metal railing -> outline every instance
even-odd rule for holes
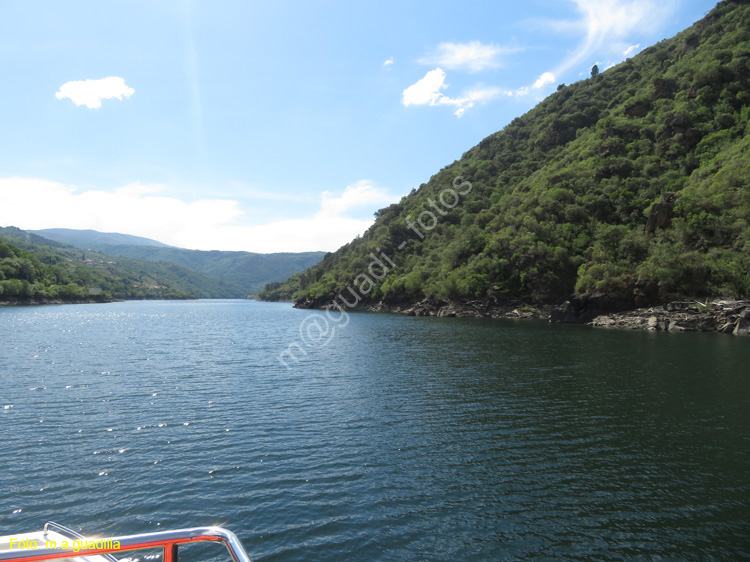
[[[59,534],[66,535],[78,540],[86,540],[85,536],[79,533],[74,530],[53,521],[49,521],[44,525],[43,534],[46,540],[49,529],[51,529]],[[104,557],[111,562],[119,562],[116,558],[110,554],[103,554]]]
[[[48,548],[39,546],[35,548],[11,548],[11,550],[0,551],[0,562],[37,562],[98,555],[110,555],[122,552],[163,547],[163,562],[178,562],[178,545],[199,542],[219,542],[225,545],[234,562],[252,562],[236,535],[229,530],[218,527],[203,527],[198,528],[165,531],[117,537],[87,537],[78,541],[81,548]],[[102,545],[102,548],[84,548],[94,541]]]

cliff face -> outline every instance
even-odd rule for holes
[[[335,301],[351,308],[382,309],[407,308],[423,302],[440,302],[462,307],[476,303],[499,310],[520,301],[526,307],[562,304],[599,313],[652,306],[682,298],[735,297],[750,295],[750,114],[750,5],[743,1],[723,1],[698,24],[591,79],[561,88],[534,109],[484,140],[402,200],[376,213],[376,221],[366,234],[325,257],[321,263],[261,293],[267,299],[292,298],[302,307],[323,307]]]

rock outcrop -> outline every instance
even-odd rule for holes
[[[661,201],[653,205],[650,210],[646,226],[646,231],[652,233],[658,229],[669,226],[674,211],[675,199],[675,193],[671,192],[667,192],[662,197]]]
[[[662,306],[633,309],[628,303],[602,295],[585,295],[574,297],[560,305],[541,304],[498,296],[491,296],[476,300],[460,301],[426,298],[417,302],[358,302],[356,306],[349,307],[338,301],[324,303],[310,299],[295,303],[295,307],[321,309],[336,308],[417,316],[520,319],[525,318],[547,320],[554,323],[567,323],[584,324],[598,327],[645,330],[650,331],[690,331],[715,332],[738,335],[750,335],[750,301],[717,300],[713,302],[683,301],[672,302]]]
[[[387,304],[383,302],[364,306],[364,310],[375,312],[385,312],[403,314],[410,316],[495,318],[526,318],[549,319],[553,307],[542,305],[533,305],[521,300],[500,300],[491,297],[489,298],[466,301],[455,301],[426,298],[416,303],[397,303]]]
[[[728,333],[738,335],[750,335],[750,301],[718,301],[711,303],[703,303],[693,301],[670,303],[661,307],[644,308],[621,313],[600,315],[589,322],[592,326],[631,329],[639,329],[651,331],[695,331]]]

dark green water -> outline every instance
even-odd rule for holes
[[[0,534],[39,529],[49,518],[92,533],[121,534],[223,523],[239,535],[253,559],[281,561],[344,560],[737,560],[750,558],[750,339],[712,334],[677,334],[595,330],[533,322],[487,321],[356,314],[325,344],[284,369],[278,354],[300,338],[300,324],[310,314],[285,305],[235,301],[201,301],[0,309]]]

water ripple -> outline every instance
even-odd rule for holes
[[[244,301],[126,303],[0,309],[0,451],[0,522],[9,532],[37,529],[49,518],[96,533],[126,534],[173,527],[224,524],[236,531],[256,560],[521,560],[746,559],[750,542],[750,351],[745,341],[709,334],[656,334],[579,330],[548,324],[403,317],[359,314],[326,346],[289,371],[278,365],[277,354],[294,341],[306,312],[284,306]]]

